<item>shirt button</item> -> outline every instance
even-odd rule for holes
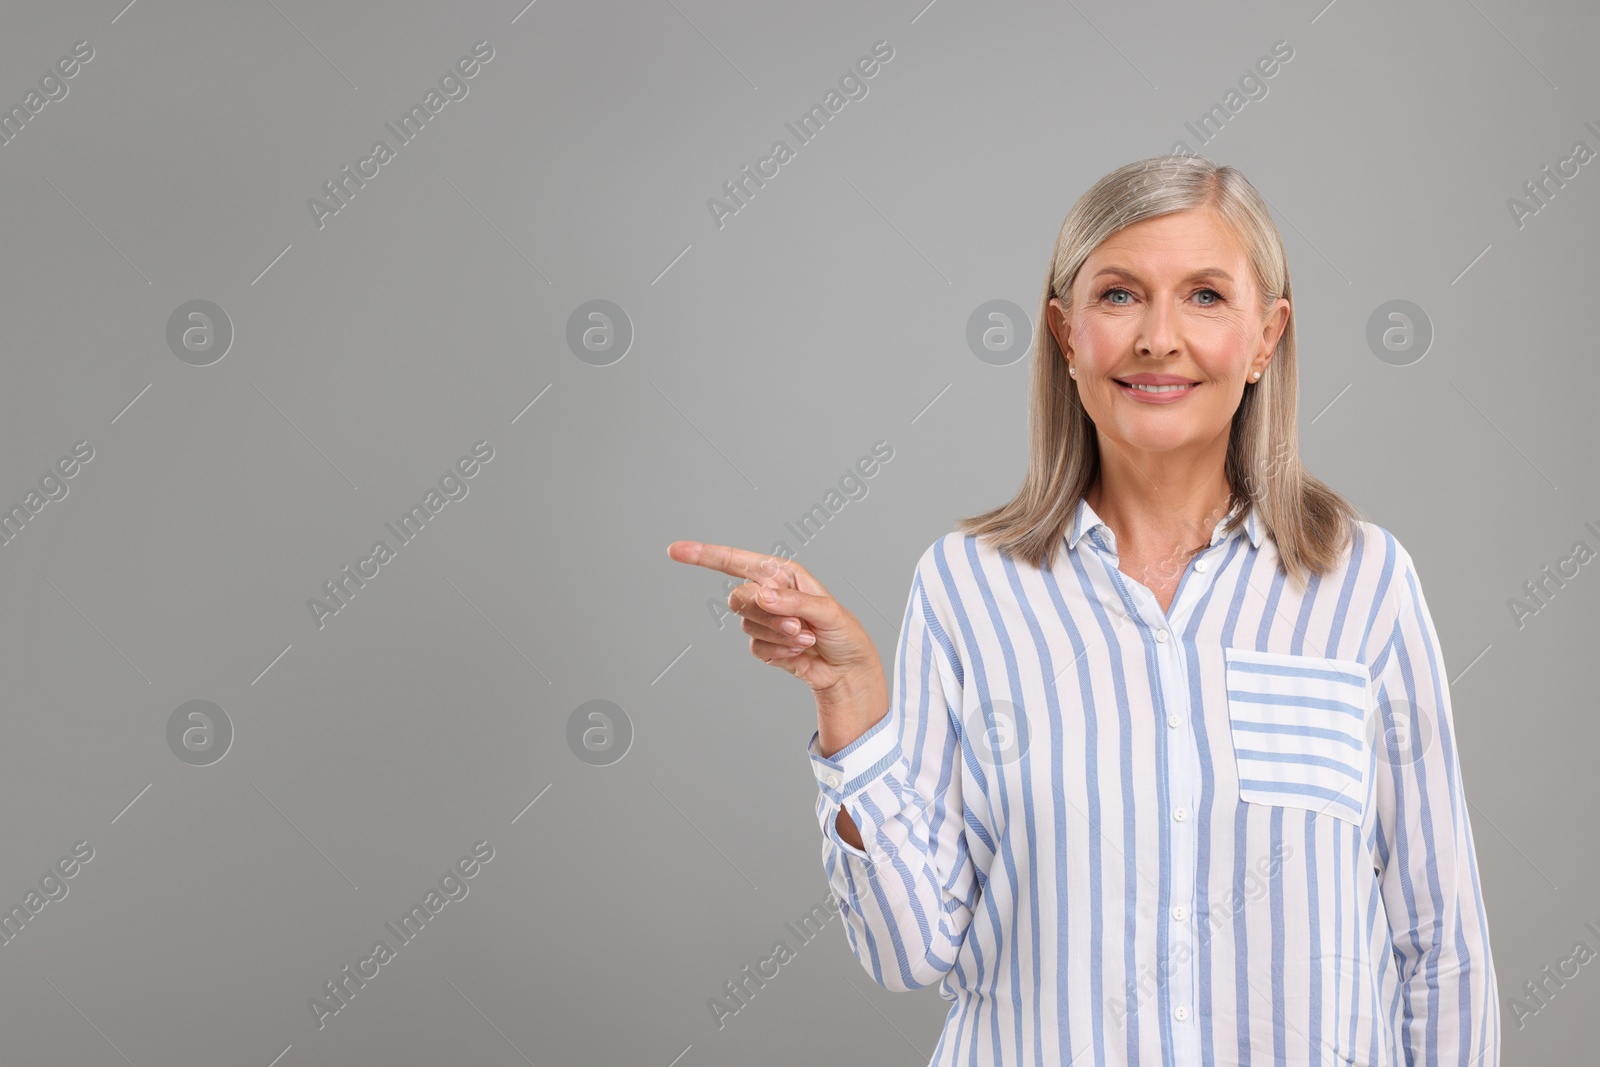
[[[1187,809],[1181,806],[1174,809],[1173,814],[1173,818],[1177,821],[1181,822],[1187,819],[1188,815]]]
[[[1174,1017],[1177,1021],[1186,1021],[1189,1016],[1188,1007],[1180,1005],[1175,1008],[1173,1013]]]
[[[1168,638],[1168,631],[1163,629],[1156,632],[1156,640],[1159,642],[1166,642]]]
[[[840,775],[832,771],[828,771],[823,777],[824,783],[831,788],[838,788],[842,782]]]
[[[1203,573],[1207,570],[1209,565],[1207,560],[1200,559],[1195,561],[1194,567],[1197,572]]]
[[[1167,724],[1172,728],[1178,728],[1182,723],[1181,718],[1176,714],[1170,714],[1167,720]]]
[[[1187,908],[1182,905],[1178,905],[1172,908],[1172,916],[1175,921],[1181,922],[1185,920],[1187,916]]]

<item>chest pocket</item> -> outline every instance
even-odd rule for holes
[[[1360,825],[1367,791],[1368,743],[1368,676],[1366,666],[1357,661],[1229,648],[1224,650],[1228,704],[1241,801],[1302,808]]]

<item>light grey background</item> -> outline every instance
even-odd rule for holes
[[[418,4],[116,0],[8,5],[0,13],[0,104],[10,108],[80,39],[95,55],[0,153],[4,389],[0,389],[0,505],[11,507],[80,439],[95,455],[0,553],[5,710],[0,766],[0,904],[11,907],[80,839],[95,855],[0,953],[0,1060],[12,1064],[924,1064],[947,1008],[933,990],[888,994],[850,956],[840,920],[803,947],[784,929],[825,896],[807,743],[815,712],[801,683],[752,659],[736,621],[717,626],[723,582],[664,555],[679,537],[771,550],[780,539],[865,622],[890,661],[915,558],[956,520],[1010,497],[1025,466],[1027,358],[992,367],[966,346],[968,315],[993,298],[1034,310],[1055,234],[1070,204],[1104,172],[1177,143],[1241,168],[1271,202],[1288,247],[1297,297],[1303,449],[1310,467],[1400,538],[1416,559],[1446,658],[1502,997],[1506,1063],[1562,1063],[1588,1047],[1600,978],[1590,963],[1519,1029],[1508,1000],[1600,927],[1600,870],[1593,843],[1600,562],[1587,565],[1520,629],[1506,603],[1600,527],[1594,322],[1600,162],[1589,163],[1519,228],[1506,202],[1600,126],[1595,9],[1587,3],[978,4],[968,0],[760,5],[702,0]],[[306,1004],[480,839],[495,858],[322,1029]],[[320,230],[306,204],[481,39],[495,52],[453,101]],[[882,39],[895,54],[831,123],[720,229],[705,204]],[[495,457],[320,630],[306,601],[361,556],[479,439]],[[219,304],[236,332],[225,358],[197,368],[168,349],[168,317],[196,298]],[[1369,315],[1394,298],[1420,305],[1436,333],[1423,360],[1390,366],[1365,341]],[[167,720],[196,698],[222,707],[236,734],[220,762],[191,767],[168,749]],[[595,298],[619,304],[636,332],[624,359],[596,367],[567,346],[568,317]],[[568,746],[569,719],[591,699],[620,706],[634,733],[624,760],[591,767]],[[786,530],[882,439],[894,458],[803,548]],[[1281,39],[1294,55],[1207,145],[1186,130]],[[720,1030],[706,1003],[782,938],[798,955]]]

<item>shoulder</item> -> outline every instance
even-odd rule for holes
[[[1359,565],[1363,573],[1369,577],[1379,598],[1390,601],[1398,594],[1409,591],[1417,582],[1415,565],[1411,555],[1397,536],[1383,526],[1363,519],[1355,521],[1351,542],[1347,550],[1347,566]]]
[[[991,565],[1000,555],[976,536],[956,529],[935,538],[923,551],[917,561],[912,577],[913,592],[926,599],[928,607],[942,617],[972,596],[980,583],[978,574],[991,571]]]
[[[954,585],[954,571],[958,569],[965,570],[968,565],[968,542],[975,543],[975,539],[958,531],[950,531],[933,540],[922,552],[914,568],[913,583],[931,596],[937,591],[943,595],[943,599],[948,599]]]
[[[1368,614],[1369,622],[1363,659],[1374,674],[1384,665],[1397,634],[1411,621],[1426,613],[1426,602],[1413,558],[1399,538],[1382,526],[1364,520],[1357,523],[1350,551],[1351,566],[1355,571],[1351,588],[1370,604]]]
[[[915,577],[927,585],[939,584],[953,594],[963,579],[970,581],[975,571],[989,571],[1005,559],[1004,554],[978,536],[957,530],[953,530],[935,539],[922,553],[916,564]]]

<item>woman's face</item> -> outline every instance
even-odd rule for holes
[[[1144,220],[1111,235],[1088,258],[1075,278],[1070,318],[1059,299],[1050,300],[1049,326],[1075,375],[1083,406],[1103,437],[1136,462],[1157,454],[1226,446],[1231,420],[1253,373],[1266,373],[1273,349],[1286,324],[1289,302],[1281,298],[1261,314],[1257,287],[1241,242],[1210,209],[1197,209]],[[1180,388],[1157,392],[1139,391],[1134,384],[1177,383]]]

